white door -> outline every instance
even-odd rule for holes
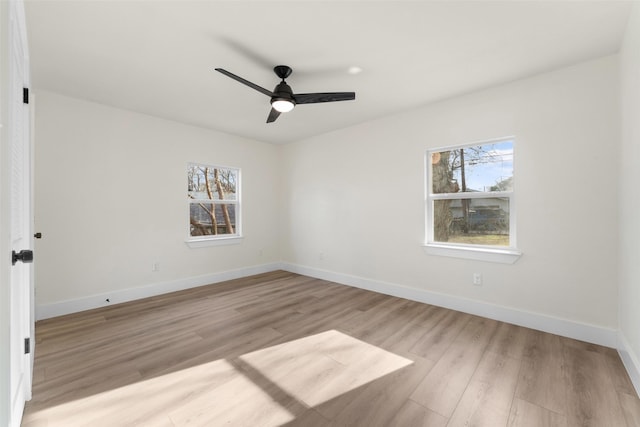
[[[32,243],[31,170],[31,157],[29,106],[26,101],[24,89],[28,87],[28,58],[24,12],[24,5],[19,1],[10,1],[8,13],[9,22],[8,53],[8,119],[7,128],[9,165],[9,209],[10,233],[9,238],[12,251],[12,264],[10,268],[9,299],[10,345],[10,426],[16,427],[20,425],[25,403],[31,396],[33,340],[31,336],[32,326],[31,278],[32,274]]]

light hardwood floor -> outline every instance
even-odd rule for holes
[[[23,426],[252,426],[529,426],[534,427],[555,426],[640,426],[640,402],[615,350],[467,314],[280,271],[37,322],[33,399],[26,406]]]

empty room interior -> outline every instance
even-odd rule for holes
[[[19,249],[33,249],[33,263],[24,250],[8,263],[15,235],[2,232],[2,283],[12,283],[19,268],[29,288],[24,308],[17,310],[10,290],[1,290],[3,410],[9,426],[530,426],[640,426],[640,1],[67,1],[11,0],[2,4],[2,95],[11,77],[10,16],[23,8],[27,150],[27,238]],[[24,372],[26,386],[16,386],[12,320],[26,314]],[[6,143],[12,124],[2,127],[2,192],[12,189]],[[2,226],[12,223],[11,199],[2,195]],[[2,97],[2,123],[13,123],[6,96]]]

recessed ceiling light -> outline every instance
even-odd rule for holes
[[[360,67],[356,66],[352,66],[348,68],[347,72],[350,74],[355,75],[360,73],[364,70]]]

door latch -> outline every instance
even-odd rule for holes
[[[12,251],[12,265],[15,265],[17,261],[21,261],[24,263],[32,263],[33,261],[33,251],[31,250],[21,250],[21,251],[17,253],[14,251]]]

